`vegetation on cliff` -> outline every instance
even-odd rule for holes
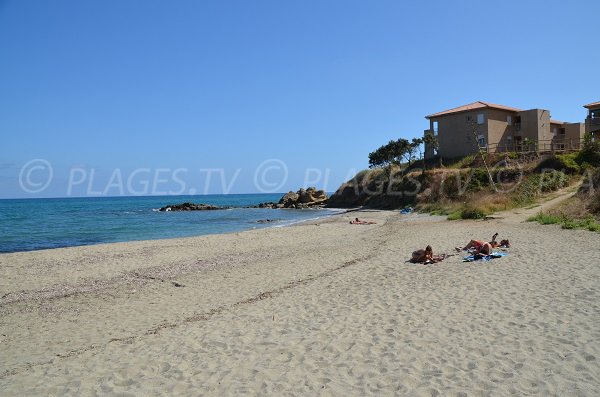
[[[594,168],[589,168],[583,181],[575,195],[567,200],[557,207],[545,212],[541,212],[527,220],[531,221],[536,221],[543,224],[559,224],[566,229],[586,229],[592,231],[600,232],[600,168],[596,167]]]
[[[589,181],[587,193],[578,194],[586,211],[597,214],[600,204],[597,187],[600,182],[597,175],[600,164],[600,153],[597,143],[587,140],[583,150],[573,153],[549,156],[542,159],[511,153],[469,156],[442,167],[426,170],[423,161],[402,164],[401,160],[411,156],[410,142],[392,141],[369,155],[371,169],[362,171],[349,181],[343,184],[329,199],[328,206],[345,208],[363,206],[371,208],[394,209],[412,206],[423,211],[448,215],[450,219],[467,218],[482,218],[496,211],[532,205],[541,196],[581,181]]]

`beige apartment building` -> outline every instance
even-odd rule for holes
[[[588,114],[585,121],[585,129],[586,133],[590,133],[597,140],[600,136],[600,101],[592,103],[583,106],[588,110]]]
[[[425,158],[430,158],[436,155],[446,158],[458,158],[474,153],[480,148],[492,153],[497,152],[531,150],[545,151],[560,150],[568,148],[578,148],[585,132],[585,123],[567,123],[551,119],[550,111],[543,109],[524,110],[511,107],[479,101],[473,103],[426,116],[430,124],[429,129],[424,132],[431,132],[437,137],[439,146],[436,154],[431,147],[425,147]],[[600,115],[600,111],[594,114]]]

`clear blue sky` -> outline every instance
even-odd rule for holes
[[[257,167],[266,160],[277,159],[287,164],[288,177],[278,191],[295,190],[304,184],[307,168],[320,169],[323,175],[318,185],[332,191],[354,170],[367,168],[367,154],[390,139],[417,137],[427,127],[426,114],[480,100],[524,108],[549,108],[554,119],[582,122],[586,114],[581,105],[600,100],[598,29],[600,1],[409,2],[405,1],[95,1],[0,1],[0,198],[86,195],[90,178],[92,192],[121,195],[117,186],[141,168],[132,185],[159,172],[159,188],[153,192],[172,191],[224,193],[218,172],[209,183],[201,169],[223,169],[228,193],[256,192],[255,175],[275,187],[280,170],[271,169],[258,175]],[[44,182],[43,169],[20,172],[33,159],[44,159],[52,166],[53,178],[47,188],[35,194],[22,190],[19,180],[33,181],[33,191]],[[186,169],[175,176],[184,183],[171,180],[177,168]],[[113,175],[119,169],[121,180]]]

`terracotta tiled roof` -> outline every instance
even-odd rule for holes
[[[522,110],[520,109],[514,108],[506,106],[494,104],[482,101],[478,101],[473,103],[465,105],[455,108],[432,114],[425,117],[428,118],[436,117],[451,114],[474,110],[477,109],[488,108],[492,108],[517,112]]]
[[[551,124],[564,124],[565,122],[552,119],[550,121]]]
[[[600,101],[596,102],[594,102],[583,106],[586,108],[590,108],[593,107],[600,106]]]

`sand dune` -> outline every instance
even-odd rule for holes
[[[519,395],[594,396],[600,388],[600,235],[523,222],[520,214],[489,221],[447,221],[442,218],[374,211],[357,215],[379,222],[375,225],[348,225],[355,213],[333,217],[329,221],[292,227],[195,238],[114,244],[0,255],[0,389],[3,395],[242,395],[392,395],[439,396]],[[495,231],[514,242],[507,257],[484,263],[463,263],[458,255],[430,267],[405,263],[413,250],[431,243],[436,253],[447,252],[473,238],[488,239]]]

